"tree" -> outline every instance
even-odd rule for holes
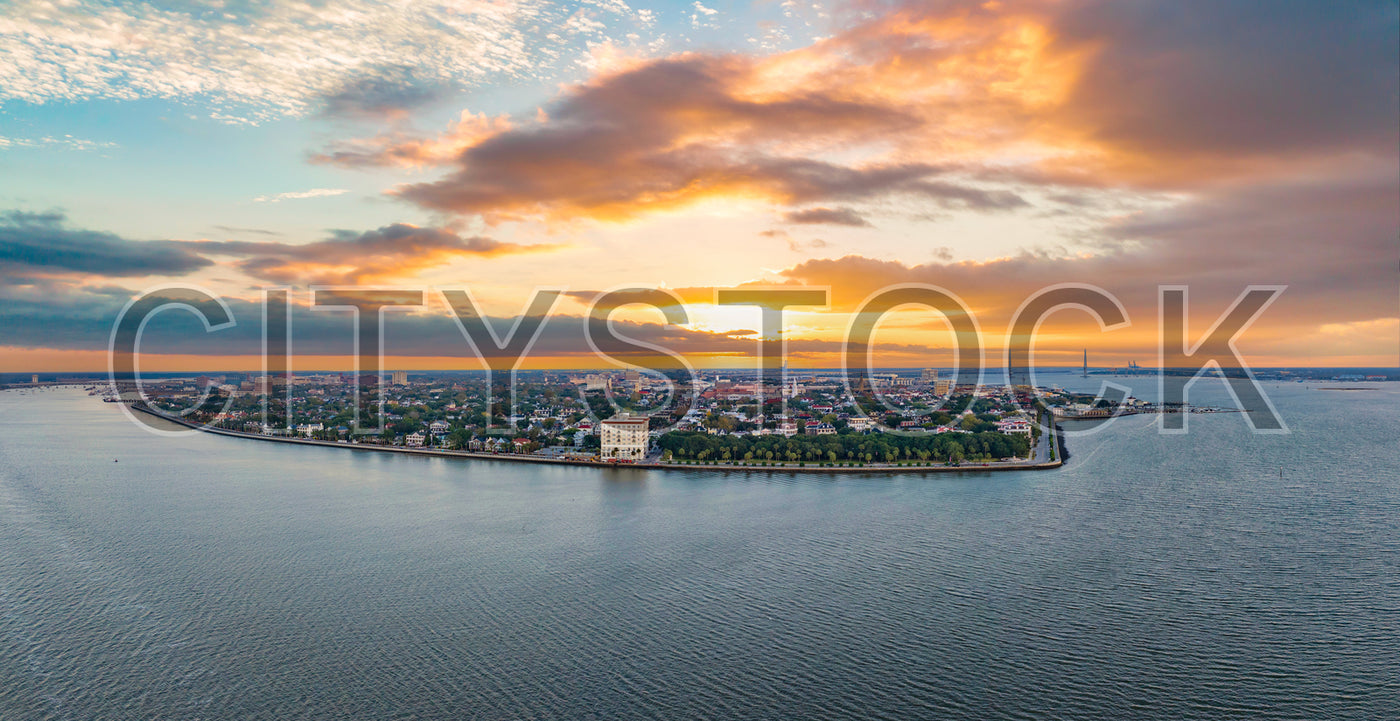
[[[959,464],[965,459],[965,452],[963,446],[955,440],[948,444],[948,451],[947,449],[949,463],[955,465]]]

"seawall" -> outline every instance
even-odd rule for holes
[[[716,464],[688,464],[655,462],[619,463],[597,460],[563,459],[529,455],[386,446],[272,436],[235,431],[196,423],[156,411],[136,403],[129,408],[168,422],[202,432],[259,441],[328,447],[360,451],[394,453],[438,457],[560,465],[584,466],[609,469],[624,468],[669,471],[713,471],[731,473],[777,472],[819,474],[885,474],[968,473],[1038,470],[1049,470],[1063,466],[1064,450],[1052,461],[1037,463],[1013,463],[993,462],[955,466],[910,466],[871,464],[862,466],[772,465],[767,466]],[[1057,433],[1055,439],[1063,449],[1063,438]]]

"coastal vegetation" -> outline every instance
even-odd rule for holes
[[[734,462],[895,463],[908,461],[950,463],[956,464],[966,461],[984,461],[1026,456],[1030,449],[1030,440],[1027,436],[986,431],[973,433],[913,434],[907,435],[894,433],[784,436],[778,435],[718,435],[689,431],[665,433],[656,443],[663,453],[676,460],[691,460],[712,463]]]

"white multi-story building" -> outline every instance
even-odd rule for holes
[[[1026,419],[1020,418],[1011,418],[996,422],[996,425],[999,432],[1006,434],[1017,433],[1027,435],[1031,435],[1031,425]]]
[[[646,455],[649,445],[649,424],[647,418],[622,415],[601,421],[601,458],[605,460],[642,460]]]

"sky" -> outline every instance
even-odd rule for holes
[[[760,307],[716,305],[717,287],[815,286],[829,289],[828,305],[788,309],[783,332],[793,367],[839,367],[847,329],[866,298],[897,283],[939,286],[962,300],[982,331],[989,364],[1000,364],[1011,318],[1026,299],[1052,284],[1093,284],[1119,299],[1131,323],[1108,331],[1086,313],[1066,308],[1047,317],[1034,340],[1038,365],[1077,365],[1087,348],[1093,365],[1156,364],[1160,285],[1189,287],[1189,332],[1201,335],[1252,284],[1286,288],[1235,343],[1250,366],[1400,366],[1400,5],[1392,1],[1306,3],[1170,0],[623,2],[345,0],[341,2],[11,0],[0,5],[0,371],[102,371],[114,319],[131,298],[167,286],[196,286],[227,301],[237,327],[207,333],[193,315],[167,312],[152,320],[142,351],[145,370],[258,369],[263,287],[292,288],[295,368],[347,369],[353,343],[347,314],[309,308],[312,287],[468,289],[504,333],[538,288],[564,289],[527,367],[609,367],[582,339],[583,317],[604,290],[663,287],[680,301],[681,317],[638,304],[616,311],[624,334],[671,349],[701,367],[750,367],[760,338]],[[412,369],[480,367],[436,289],[421,306],[385,317],[388,363]],[[955,350],[948,323],[934,311],[908,306],[878,322],[879,366],[951,366]]]

